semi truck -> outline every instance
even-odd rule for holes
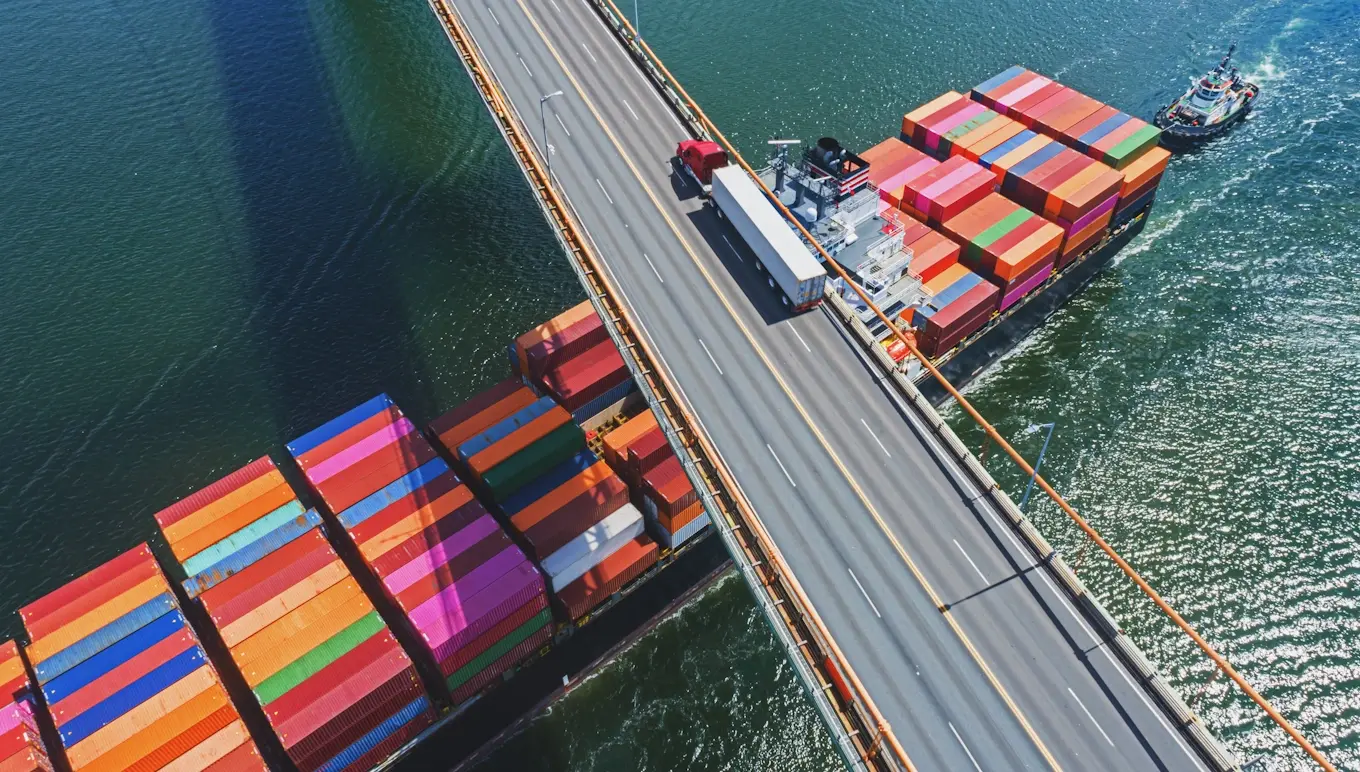
[[[756,267],[769,275],[770,285],[780,291],[783,303],[795,312],[802,312],[822,302],[827,276],[825,269],[783,216],[775,208],[749,174],[739,166],[728,163],[727,155],[717,143],[704,140],[686,140],[677,147],[677,157],[682,169],[701,186],[718,216],[730,223],[756,256]]]

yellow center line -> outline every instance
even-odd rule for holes
[[[594,116],[644,191],[731,317],[839,470],[912,573],[928,594],[934,604],[1039,750],[1055,771],[1061,767],[944,604],[840,458],[750,332],[689,243],[681,233],[604,119],[523,1],[516,1],[584,103]]]

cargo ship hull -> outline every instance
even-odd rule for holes
[[[1154,203],[1149,201],[1146,207],[1108,241],[1062,273],[1058,279],[1019,305],[1007,315],[962,344],[950,357],[937,367],[956,389],[962,389],[1049,319],[1060,307],[1094,280],[1120,250],[1143,230]],[[939,406],[949,399],[949,394],[929,372],[922,369],[915,379],[916,386],[933,405]]]

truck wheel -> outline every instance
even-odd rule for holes
[[[756,261],[756,267],[758,271],[763,272],[764,272],[764,269],[762,264],[760,261]]]
[[[714,208],[717,217],[721,220],[726,218],[724,214],[721,209],[715,205]]]

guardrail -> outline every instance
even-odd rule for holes
[[[1130,580],[1226,675],[1323,770],[1337,770],[1284,716],[1249,684],[1129,563],[1046,481],[948,381],[938,369],[853,281],[788,209],[766,187],[759,176],[684,90],[611,0],[588,0],[601,16],[695,136],[719,142],[762,189],[770,201],[822,256],[824,263],[847,282],[959,405],[1028,477],[1033,475],[1037,485]],[[1003,492],[1002,509],[1026,538],[1061,568],[1061,581],[1087,615],[1111,638],[1121,657],[1159,703],[1212,762],[1236,770],[1241,764],[1223,747],[1127,637],[1117,623],[1099,603]],[[947,433],[941,435],[957,456],[969,458],[965,466],[989,491],[1000,492],[997,484],[936,414],[935,418]],[[899,379],[916,388],[897,373]]]
[[[915,769],[820,620],[776,548],[708,439],[697,430],[687,407],[673,396],[676,392],[647,343],[635,332],[638,328],[578,226],[576,214],[551,185],[519,114],[502,92],[476,44],[446,0],[428,0],[536,196],[538,202],[596,310],[608,323],[609,333],[684,466],[722,538],[778,640],[784,645],[813,703],[832,732],[838,752],[854,769],[909,770]]]

